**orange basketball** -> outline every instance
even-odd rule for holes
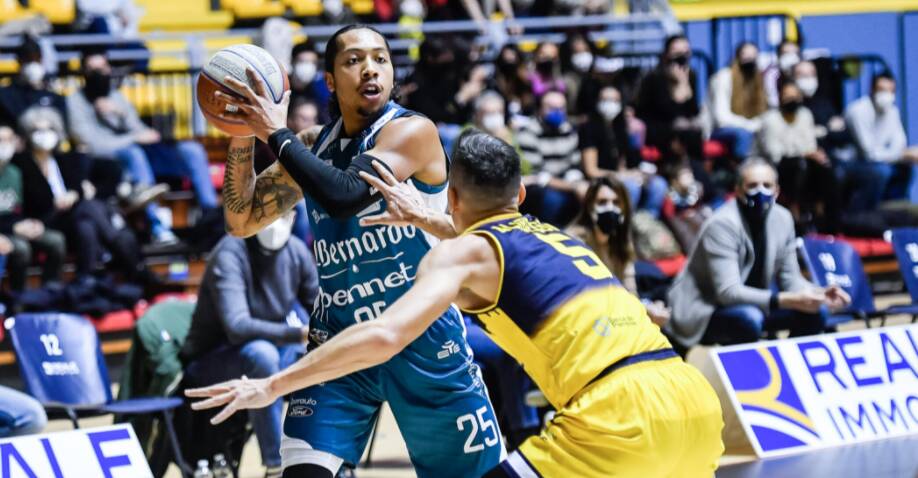
[[[220,117],[219,114],[227,111],[230,106],[214,97],[214,91],[219,91],[242,98],[240,94],[224,83],[224,78],[228,76],[254,87],[249,81],[245,73],[246,68],[253,69],[261,81],[268,97],[276,103],[281,103],[284,94],[289,88],[289,82],[285,69],[276,59],[263,49],[252,45],[240,44],[221,49],[208,60],[198,77],[196,88],[197,102],[205,118],[218,129],[232,136],[247,136],[252,134],[251,130],[243,121]]]

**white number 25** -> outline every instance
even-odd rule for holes
[[[464,453],[468,454],[478,452],[484,450],[485,446],[490,447],[499,443],[499,438],[497,428],[492,419],[485,419],[485,413],[487,413],[487,407],[483,406],[476,411],[476,415],[468,414],[459,417],[456,422],[459,431],[464,431],[466,421],[470,424],[471,431],[464,445]],[[483,443],[474,444],[480,427],[483,435],[489,431],[490,436],[485,435]]]

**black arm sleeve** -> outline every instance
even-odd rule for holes
[[[269,137],[269,145],[283,166],[302,190],[317,202],[332,218],[343,218],[353,216],[379,199],[379,193],[372,190],[368,183],[358,175],[362,171],[377,177],[379,176],[372,163],[375,158],[371,155],[363,154],[354,159],[346,170],[342,170],[318,158],[299,140],[291,130],[285,128],[277,131]],[[388,170],[388,166],[382,163]]]

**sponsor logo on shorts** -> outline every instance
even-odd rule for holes
[[[453,341],[454,340],[450,340],[441,346],[442,350],[438,351],[437,358],[441,360],[447,358],[452,355],[460,352],[460,346]]]
[[[301,418],[312,416],[314,413],[314,408],[317,404],[316,400],[310,397],[310,398],[301,399],[297,398],[291,400],[288,409],[288,417]]]

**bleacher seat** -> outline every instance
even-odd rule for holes
[[[229,11],[238,19],[263,19],[280,16],[284,14],[286,10],[285,4],[279,1],[273,0],[221,0],[220,4],[223,9]]]
[[[673,257],[654,261],[654,264],[668,277],[675,277],[683,268],[687,259],[686,255],[679,255]]]
[[[209,0],[137,0],[137,5],[145,9],[145,13],[140,22],[140,30],[145,31],[182,31],[205,30],[223,30],[229,28],[233,23],[233,17],[231,13],[223,10],[215,11],[211,10]]]
[[[28,4],[30,11],[41,14],[49,20],[52,24],[61,25],[68,25],[73,23],[76,17],[76,9],[75,0],[29,0]]]
[[[910,295],[911,303],[902,305],[893,305],[888,308],[889,312],[893,314],[907,314],[912,316],[912,322],[918,321],[918,228],[902,228],[893,230],[891,236],[891,244],[894,249],[906,288]]]
[[[321,14],[323,10],[321,0],[283,0],[294,16],[300,17],[313,16],[317,16]]]
[[[135,317],[131,310],[126,309],[108,313],[97,319],[89,316],[85,316],[92,324],[98,333],[116,332],[129,331],[134,327]]]

